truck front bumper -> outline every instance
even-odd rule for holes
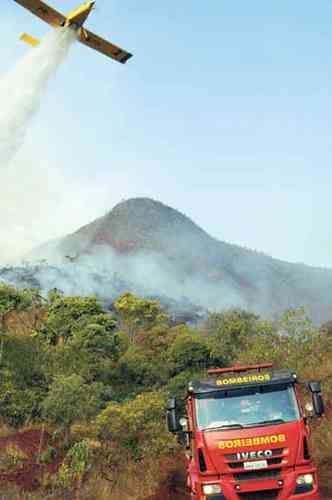
[[[236,481],[231,477],[214,478],[212,479],[202,478],[202,483],[196,484],[195,491],[192,492],[192,499],[197,500],[322,500],[319,491],[317,473],[316,468],[299,468],[295,470],[283,471],[278,479],[243,481]],[[203,484],[219,484],[222,492],[217,494],[205,495],[203,489]],[[296,482],[298,477],[307,474],[312,474],[314,477],[314,482],[312,486],[308,485],[300,486]]]
[[[279,492],[272,497],[268,490],[264,490],[266,491],[261,491],[250,494],[246,494],[238,495],[232,492],[230,496],[229,495],[225,496],[225,494],[219,494],[204,496],[206,495],[198,495],[192,494],[192,499],[199,500],[273,500],[271,499],[280,500],[321,500],[321,497],[318,491],[306,492],[308,493],[292,495],[292,493],[289,497],[288,493],[283,492]]]

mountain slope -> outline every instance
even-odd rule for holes
[[[284,262],[250,250],[214,239],[187,217],[179,212],[159,202],[146,198],[136,198],[119,203],[109,213],[62,239],[37,249],[28,258],[44,258],[70,274],[81,273],[82,281],[89,279],[85,275],[87,270],[104,281],[106,273],[111,282],[115,275],[122,283],[123,287],[151,295],[165,295],[178,300],[184,297],[197,304],[212,309],[232,306],[240,306],[270,317],[279,314],[288,307],[305,306],[308,313],[315,321],[322,321],[332,317],[332,298],[330,292],[332,285],[332,271]],[[96,285],[93,290],[105,295],[105,289]],[[81,283],[77,276],[75,282]]]

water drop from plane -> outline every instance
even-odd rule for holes
[[[55,74],[67,55],[70,47],[77,37],[74,31],[69,29],[57,29],[45,36],[40,45],[27,53],[12,70],[0,78],[0,168],[8,164],[22,145],[29,125],[38,110],[48,82]]]

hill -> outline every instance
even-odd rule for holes
[[[43,288],[59,287],[67,293],[96,293],[107,300],[127,289],[148,296],[156,296],[175,300],[178,308],[194,304],[202,308],[217,309],[234,306],[242,307],[267,317],[275,317],[287,308],[304,306],[311,318],[318,322],[330,319],[332,308],[330,292],[332,285],[332,270],[316,268],[299,264],[292,264],[213,238],[186,216],[178,211],[159,202],[146,198],[134,198],[117,204],[110,212],[62,239],[51,242],[35,250],[26,258],[39,263],[19,268],[8,268],[0,270],[0,279],[18,284],[26,282],[27,277],[40,283]]]

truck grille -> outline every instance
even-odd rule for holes
[[[280,477],[280,470],[278,469],[272,469],[270,470],[265,470],[251,471],[240,473],[233,474],[234,479],[238,481],[262,480],[269,479],[274,479]]]
[[[243,493],[239,494],[239,498],[242,500],[277,500],[279,492],[279,490],[265,490],[265,491],[250,493]]]

